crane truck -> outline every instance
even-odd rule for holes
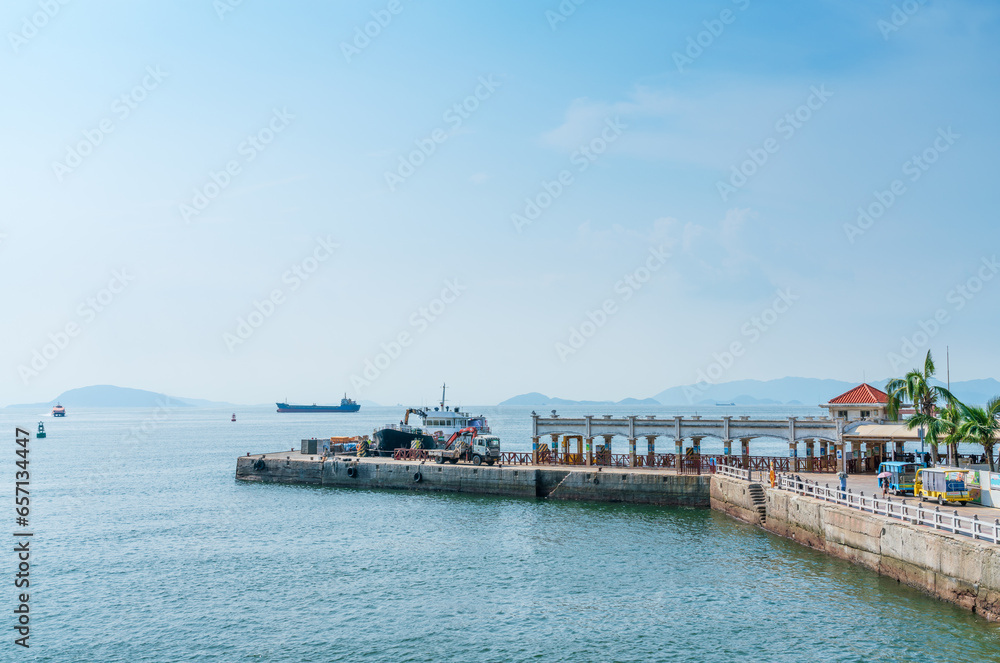
[[[451,436],[442,449],[429,449],[426,453],[440,465],[447,461],[454,464],[461,460],[479,465],[485,462],[491,466],[500,459],[500,444],[498,436],[487,434],[481,434],[479,430],[473,427],[467,427],[458,431]]]

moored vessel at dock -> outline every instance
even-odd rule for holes
[[[490,433],[485,416],[471,416],[466,412],[462,412],[458,406],[450,407],[446,405],[446,385],[443,385],[440,405],[433,408],[408,408],[399,424],[389,424],[373,432],[371,450],[381,455],[390,455],[398,448],[412,448],[433,449],[459,431],[471,427],[483,433]],[[410,426],[409,419],[411,414],[420,417],[421,426]]]

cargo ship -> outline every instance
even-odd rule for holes
[[[281,402],[276,403],[278,413],[325,413],[356,412],[360,410],[360,405],[354,400],[347,398],[345,393],[345,397],[341,399],[340,405],[304,405],[292,404]]]

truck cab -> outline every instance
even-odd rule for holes
[[[439,464],[445,462],[456,463],[460,460],[469,461],[478,466],[484,462],[491,466],[500,459],[500,444],[498,436],[469,427],[453,434],[443,449],[431,449],[426,453]]]
[[[498,437],[494,435],[476,435],[473,441],[469,452],[471,460],[475,464],[480,464],[484,461],[491,465],[500,458],[500,442]],[[479,459],[477,463],[477,456]]]

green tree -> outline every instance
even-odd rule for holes
[[[946,388],[932,385],[931,381],[936,371],[930,350],[927,351],[923,367],[910,370],[904,377],[890,380],[885,388],[888,394],[887,413],[890,419],[898,420],[900,409],[905,401],[911,401],[916,411],[916,415],[907,421],[908,429],[913,429],[922,426],[926,429],[925,440],[930,444],[933,463],[938,463],[938,454],[937,447],[939,439],[947,436],[948,432],[945,421],[937,418],[937,403],[942,399],[950,404],[958,402]]]
[[[907,421],[910,430],[921,425],[925,430],[925,439],[931,446],[933,452],[939,443],[944,443],[949,450],[949,461],[958,457],[958,444],[961,438],[958,432],[963,419],[962,409],[965,405],[953,398],[944,409],[938,409],[932,414],[917,413]]]
[[[970,407],[961,405],[963,420],[957,432],[958,437],[981,445],[988,458],[990,472],[995,471],[993,452],[996,436],[1000,428],[1000,397],[995,397],[987,404],[985,408],[977,406]]]

